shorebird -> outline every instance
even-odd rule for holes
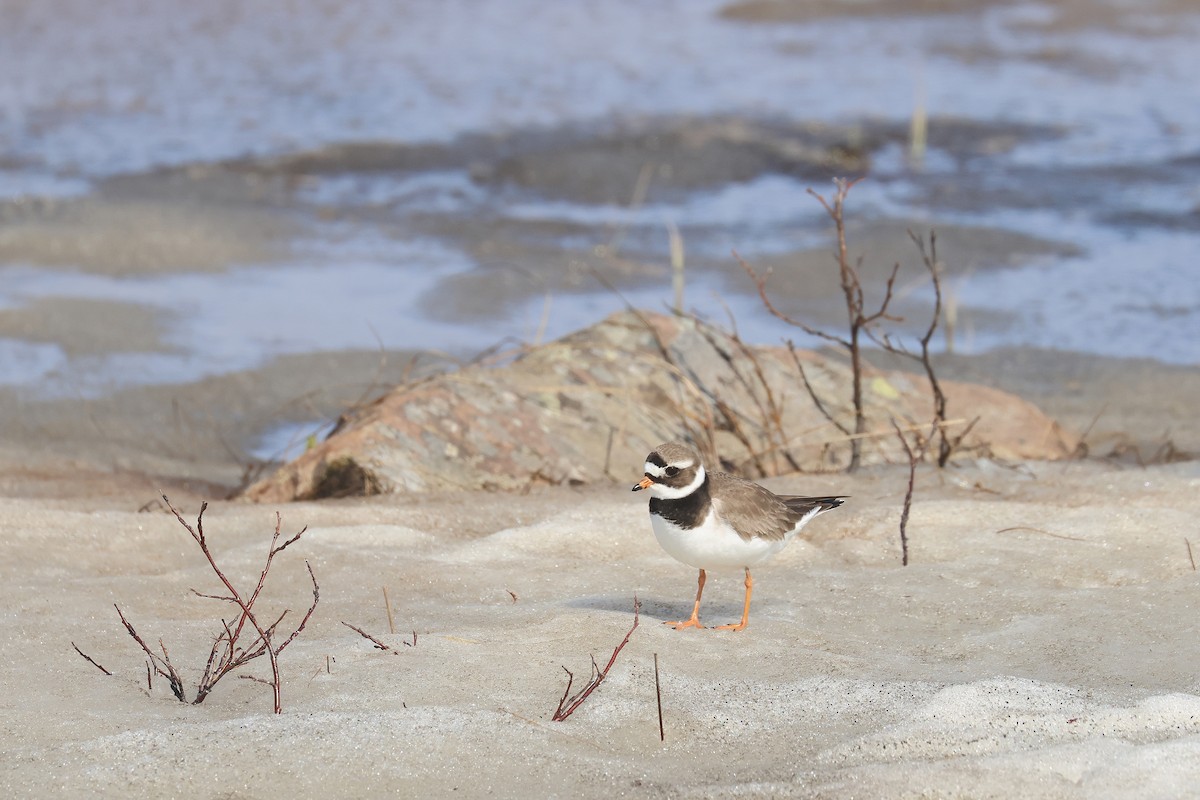
[[[699,608],[708,570],[742,568],[745,572],[745,599],[741,622],[717,628],[738,631],[747,627],[753,584],[750,568],[778,553],[812,519],[843,504],[843,496],[811,497],[778,495],[755,483],[726,473],[706,470],[698,454],[684,443],[672,442],[659,445],[646,458],[643,478],[631,490],[650,490],[649,509],[654,536],[665,551],[676,560],[699,569],[698,585],[692,616],[687,620],[666,623],[678,630],[691,627],[703,628],[699,620]]]

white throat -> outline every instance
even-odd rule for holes
[[[686,486],[677,488],[654,482],[649,488],[651,495],[657,498],[667,500],[676,500],[685,498],[699,489],[706,479],[706,474],[703,465],[699,465],[696,470],[696,474],[693,480]],[[653,465],[647,464],[648,467]]]

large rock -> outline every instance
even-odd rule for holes
[[[853,429],[849,366],[812,352],[745,345],[735,336],[689,318],[629,312],[618,315],[555,342],[531,349],[503,368],[474,367],[397,388],[345,421],[327,440],[247,490],[251,499],[273,502],[327,496],[452,489],[525,489],[536,483],[582,483],[636,478],[647,451],[665,439],[691,439],[711,456],[718,452],[725,468],[754,477],[797,470],[826,471],[846,466],[850,438],[819,409],[800,378],[797,359],[826,411],[847,430]],[[966,421],[979,417],[959,451],[1009,459],[1056,459],[1072,454],[1077,440],[1028,402],[999,390],[945,381],[949,417],[961,431]],[[916,374],[871,370],[863,376],[868,423],[862,463],[907,462],[889,420],[927,432],[933,409],[928,381]]]

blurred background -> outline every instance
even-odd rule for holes
[[[1104,392],[1166,393],[1182,409],[1200,355],[1200,8],[1194,2],[869,0],[370,2],[0,0],[0,432],[6,445],[230,484],[257,462],[291,455],[343,409],[412,374],[507,343],[536,343],[588,325],[623,307],[682,308],[737,327],[748,341],[814,343],[764,312],[731,249],[765,271],[782,307],[818,326],[842,321],[829,218],[807,189],[830,195],[833,176],[864,177],[847,202],[852,252],[872,277],[900,262],[899,304],[914,330],[924,326],[932,295],[907,231],[937,230],[948,314],[938,345],[952,374],[1024,392],[1080,425],[1111,403]]]

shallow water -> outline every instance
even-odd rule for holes
[[[820,16],[800,23],[752,23],[723,18],[718,2],[443,3],[206,4],[106,2],[1,3],[0,50],[0,194],[9,220],[40,197],[65,201],[102,190],[107,179],[174,168],[240,158],[258,166],[277,156],[348,142],[447,143],[470,134],[505,135],[537,160],[541,135],[552,150],[647,119],[736,117],[893,130],[870,149],[871,177],[852,194],[851,215],[931,226],[971,225],[1034,236],[1075,251],[1009,260],[996,253],[957,269],[946,284],[959,316],[954,346],[962,353],[1015,344],[1187,363],[1200,362],[1200,112],[1194,76],[1200,73],[1200,12],[1141,11],[1126,15],[1099,1],[980,7],[960,14]],[[163,341],[107,354],[71,356],[50,337],[0,337],[0,383],[51,395],[96,393],[121,384],[175,382],[261,364],[274,355],[317,350],[435,347],[465,353],[508,337],[554,336],[594,321],[624,304],[573,262],[615,244],[643,267],[613,277],[631,303],[660,308],[671,300],[666,227],[680,227],[688,253],[687,305],[721,320],[728,305],[745,337],[770,342],[785,334],[744,291],[730,248],[753,260],[829,245],[821,209],[806,192],[813,178],[771,171],[615,204],[562,195],[546,183],[482,179],[469,155],[453,163],[402,169],[360,169],[347,162],[299,178],[279,200],[279,212],[297,223],[281,258],[197,272],[164,262],[152,275],[112,275],[10,253],[0,265],[0,315],[46,297],[87,297],[146,305],[160,314]],[[918,170],[910,163],[903,133],[918,103],[930,114],[930,146]],[[489,225],[520,247],[491,256]],[[184,192],[153,196],[165,203],[191,201]],[[526,256],[540,252],[550,266],[532,267]],[[929,296],[914,278],[911,297]]]

